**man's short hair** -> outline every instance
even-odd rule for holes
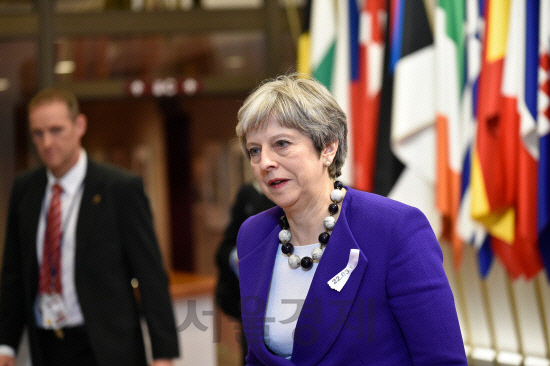
[[[46,88],[37,93],[30,101],[28,104],[28,113],[32,112],[32,110],[41,105],[53,102],[54,101],[60,101],[66,104],[68,108],[72,120],[75,120],[80,113],[78,100],[75,95],[71,92],[67,90],[59,88],[55,88]]]

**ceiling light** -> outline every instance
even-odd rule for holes
[[[55,73],[58,74],[69,74],[74,72],[75,68],[75,63],[72,61],[66,60],[64,61],[60,61],[56,64],[55,69]]]
[[[238,55],[232,55],[234,56],[229,56],[225,58],[224,62],[226,67],[230,69],[238,69],[243,67],[245,63],[245,61],[243,57]]]
[[[8,79],[6,78],[0,78],[0,92],[8,90],[10,86],[10,83]]]

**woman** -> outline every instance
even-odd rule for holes
[[[292,75],[265,82],[249,96],[238,113],[237,135],[263,192],[278,206],[250,218],[241,227],[237,242],[238,248],[243,326],[249,346],[247,363],[253,365],[467,365],[464,348],[452,294],[442,266],[442,253],[426,217],[417,209],[386,198],[345,187],[335,179],[340,175],[347,151],[347,134],[346,117],[326,88],[316,81]]]

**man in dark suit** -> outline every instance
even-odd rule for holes
[[[241,326],[240,291],[238,275],[238,264],[236,246],[237,236],[241,225],[247,218],[273,207],[275,204],[264,195],[256,180],[252,181],[254,182],[243,184],[240,188],[231,210],[230,222],[226,228],[223,239],[218,248],[216,254],[216,263],[219,270],[218,280],[216,288],[216,302],[225,313],[238,321]],[[241,328],[240,340],[242,356],[242,365],[246,364],[245,359],[248,348],[247,343]]]
[[[140,314],[146,318],[152,348],[153,366],[170,365],[178,355],[178,343],[174,316],[168,289],[168,282],[154,232],[149,204],[140,178],[130,173],[95,162],[88,158],[81,144],[87,122],[85,116],[79,112],[77,100],[70,92],[57,89],[45,89],[32,98],[28,108],[31,137],[44,166],[21,174],[15,181],[10,201],[0,291],[0,366],[14,365],[14,356],[25,325],[28,331],[33,366],[93,365],[97,366],[120,365],[139,366],[146,365],[145,350],[140,323]],[[130,283],[139,283],[137,292]]]

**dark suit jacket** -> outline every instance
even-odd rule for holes
[[[144,347],[140,323],[140,310],[146,316],[154,358],[174,358],[178,356],[178,344],[175,321],[168,289],[167,277],[162,265],[161,257],[154,232],[149,204],[140,178],[127,172],[89,160],[76,230],[75,269],[75,285],[91,344],[99,365],[146,365]],[[15,181],[10,201],[0,292],[0,344],[7,344],[17,349],[24,326],[28,326],[31,352],[34,366],[40,366],[42,362],[37,351],[37,334],[33,307],[37,293],[38,273],[36,237],[41,206],[47,183],[46,168],[38,168],[19,176]],[[139,279],[140,303],[136,302],[133,288],[130,283],[132,278]]]
[[[452,293],[442,266],[442,252],[427,219],[419,210],[383,197],[347,188],[340,215],[327,246],[318,266],[297,323],[291,361],[271,354],[263,341],[265,310],[275,258],[278,249],[279,217],[285,213],[277,207],[249,218],[241,227],[237,243],[238,247],[243,325],[249,346],[247,361],[249,365],[382,365],[467,365],[465,353]],[[347,265],[351,249],[358,249],[360,253],[358,263],[341,292],[331,289],[327,282]]]
[[[224,237],[216,253],[216,263],[219,270],[218,280],[216,290],[216,302],[226,314],[238,319],[240,319],[240,296],[239,281],[229,263],[230,252],[236,247],[237,236],[241,225],[247,218],[275,206],[273,202],[260,192],[251,184],[244,184],[240,188],[233,206],[231,210],[231,217],[230,222],[225,230]]]

